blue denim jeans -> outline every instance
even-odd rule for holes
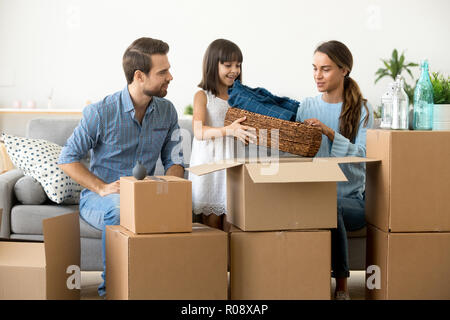
[[[294,121],[300,104],[298,101],[285,97],[279,97],[274,95],[264,88],[251,88],[244,85],[237,79],[232,86],[228,90],[229,98],[228,103],[231,107],[235,107],[252,112],[285,120]]]
[[[80,215],[82,219],[95,228],[102,231],[102,253],[103,269],[102,276],[103,282],[98,288],[98,292],[100,296],[104,296],[106,292],[105,281],[105,273],[106,269],[105,258],[105,229],[107,225],[118,225],[120,222],[120,194],[111,194],[103,197],[91,191],[87,196],[80,198]]]
[[[346,198],[338,197],[337,204],[337,229],[332,229],[331,233],[332,241],[331,250],[332,248],[332,276],[335,278],[348,278],[350,275],[348,261],[348,250],[347,231],[353,231],[361,229],[366,225],[365,218],[365,200],[362,200],[354,198]]]

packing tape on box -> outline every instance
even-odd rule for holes
[[[162,178],[154,176],[149,176],[148,178],[150,179],[158,182],[157,185],[156,194],[168,194],[169,184],[169,182]]]

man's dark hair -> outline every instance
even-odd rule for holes
[[[128,84],[132,84],[134,77],[135,70],[139,70],[146,74],[148,74],[152,66],[151,55],[156,54],[160,54],[164,55],[168,53],[169,49],[168,44],[160,40],[144,37],[142,37],[134,41],[126,50],[123,56],[123,67]]]

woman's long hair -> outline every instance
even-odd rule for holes
[[[336,63],[339,68],[344,68],[348,70],[344,80],[344,88],[342,109],[339,119],[339,132],[353,143],[359,128],[359,123],[361,116],[361,106],[363,105],[366,110],[367,114],[364,121],[364,126],[367,126],[369,118],[369,111],[367,105],[367,100],[363,97],[360,89],[356,81],[349,76],[353,65],[353,58],[349,49],[341,42],[333,40],[320,44],[314,52],[320,52],[326,54],[332,61]]]

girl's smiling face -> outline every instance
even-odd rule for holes
[[[220,84],[228,87],[232,86],[235,80],[236,79],[237,79],[240,74],[241,70],[241,63],[237,61],[228,62],[226,61],[222,63],[219,60],[218,69],[218,73]]]

